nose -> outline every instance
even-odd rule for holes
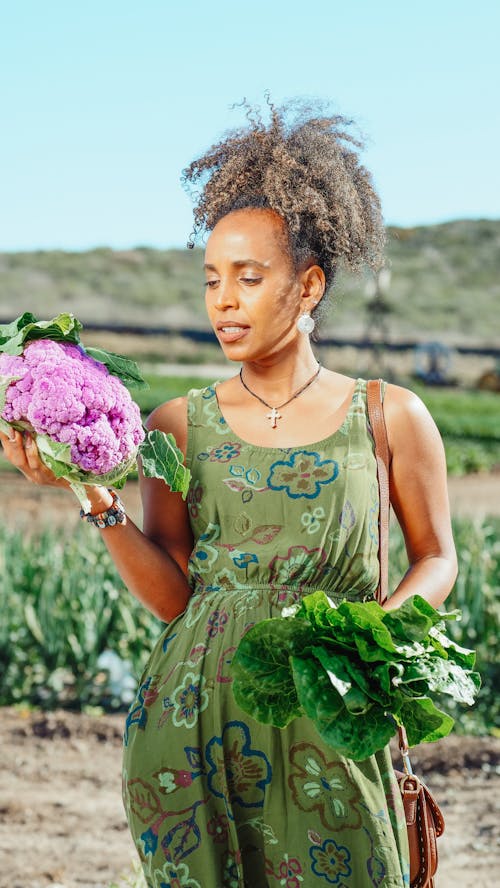
[[[221,279],[215,291],[214,307],[220,310],[237,307],[238,303],[236,288],[229,279],[225,281]]]

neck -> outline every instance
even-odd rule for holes
[[[271,403],[281,403],[289,397],[314,374],[318,366],[318,362],[308,341],[301,350],[289,355],[281,356],[279,360],[266,362],[255,361],[242,363],[242,374],[247,385]]]

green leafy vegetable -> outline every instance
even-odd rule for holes
[[[149,388],[149,384],[142,377],[136,362],[122,355],[113,353],[100,348],[90,347],[86,347],[85,350],[87,354],[106,366],[110,373],[120,378],[125,385],[132,387],[145,389]]]
[[[14,356],[22,354],[25,344],[36,339],[46,339],[73,344],[80,344],[79,332],[82,328],[82,324],[71,313],[64,313],[49,321],[38,321],[35,316],[27,312],[8,325],[0,325],[0,351]]]
[[[280,727],[284,727],[301,713],[290,665],[290,655],[302,651],[309,638],[309,628],[307,623],[298,621],[286,621],[266,620],[259,624],[258,632],[253,626],[244,636],[232,661],[232,668],[236,683],[234,692],[236,700],[245,711],[251,711],[259,721]]]
[[[136,363],[127,357],[99,348],[83,346],[80,340],[80,332],[83,328],[82,323],[70,313],[63,313],[48,321],[39,321],[31,312],[27,312],[9,324],[0,326],[0,351],[13,356],[22,354],[25,346],[31,341],[38,339],[45,339],[77,345],[87,354],[106,366],[111,374],[120,378],[123,383],[130,387],[147,388],[148,384],[143,378]]]
[[[407,703],[401,708],[400,717],[405,726],[409,745],[413,746],[423,742],[431,742],[448,735],[453,728],[454,720],[448,715],[439,710],[429,698],[424,696]]]
[[[443,631],[444,621],[459,618],[459,612],[439,613],[421,596],[414,596],[392,611],[386,611],[375,601],[361,603],[344,601],[337,606],[331,603],[322,591],[305,596],[293,616],[269,619],[254,625],[241,641],[233,659],[233,693],[240,707],[260,721],[284,728],[296,716],[305,715],[313,721],[321,737],[341,754],[354,760],[362,760],[385,746],[399,724],[404,724],[411,745],[445,736],[452,730],[453,719],[438,709],[430,698],[432,694],[445,695],[461,703],[472,704],[480,684],[479,675],[471,670],[474,664],[474,652],[461,647],[449,639]]]
[[[167,483],[173,492],[180,492],[185,500],[188,491],[191,475],[190,470],[183,465],[184,458],[182,452],[177,446],[174,436],[157,430],[148,431],[145,439],[139,447],[139,454],[141,459],[143,472],[146,477],[161,479]]]

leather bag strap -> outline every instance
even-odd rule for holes
[[[382,379],[367,381],[367,404],[369,421],[375,445],[375,453],[377,465],[377,474],[379,490],[379,552],[380,574],[379,585],[377,591],[377,599],[381,605],[387,600],[388,592],[388,552],[390,503],[389,496],[389,475],[390,455],[382,401]]]
[[[367,405],[369,421],[375,446],[375,452],[377,467],[377,476],[379,492],[379,551],[380,575],[377,593],[377,600],[382,606],[388,598],[389,530],[390,500],[389,493],[389,478],[390,456],[386,425],[384,416],[382,396],[382,379],[367,381]],[[398,740],[406,773],[412,774],[408,751],[408,743],[404,726],[400,725],[398,729]]]

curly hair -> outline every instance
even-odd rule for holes
[[[195,160],[183,171],[182,182],[194,200],[194,228],[188,246],[193,246],[200,233],[212,230],[220,219],[234,210],[249,208],[269,208],[279,214],[285,222],[288,235],[290,255],[296,269],[312,259],[325,273],[327,290],[332,284],[339,264],[357,272],[365,263],[375,271],[382,266],[385,235],[379,198],[374,188],[370,174],[360,162],[358,152],[364,143],[348,131],[354,122],[339,115],[325,115],[323,103],[292,100],[279,107],[273,105],[265,94],[271,117],[267,126],[263,121],[259,108],[252,108],[245,100],[242,104],[246,111],[247,125],[228,132],[202,156]]]

